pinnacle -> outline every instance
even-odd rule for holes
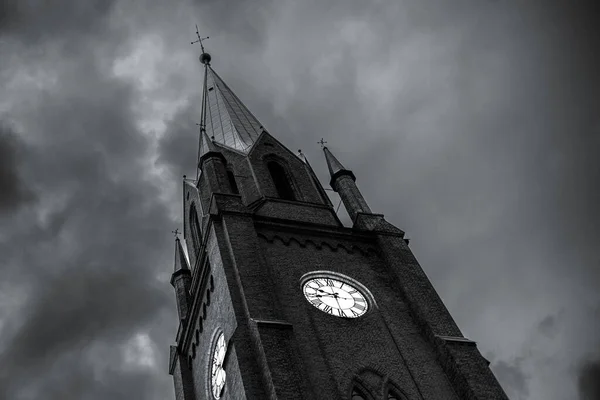
[[[323,147],[323,151],[324,151],[327,164],[330,174],[332,177],[336,174],[341,171],[345,171],[346,169],[341,163],[331,152],[327,147]]]
[[[174,272],[176,272],[182,270],[189,270],[190,269],[188,263],[187,258],[179,238],[177,236],[176,241],[175,257],[174,268]]]

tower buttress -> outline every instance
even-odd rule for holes
[[[180,320],[187,320],[190,312],[190,295],[189,293],[191,285],[191,274],[187,259],[179,239],[177,237],[176,242],[174,269],[171,279],[171,284],[174,288],[176,293],[176,299]]]
[[[351,219],[354,222],[358,213],[371,213],[371,210],[362,195],[355,182],[356,178],[352,171],[345,168],[330,151],[326,146],[323,149],[328,167],[331,177],[330,185],[334,191],[338,192]]]

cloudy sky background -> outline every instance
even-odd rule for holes
[[[318,0],[204,1],[31,1],[3,0],[0,5],[0,399],[174,399],[172,381],[167,372],[168,347],[175,338],[177,316],[170,278],[174,248],[171,230],[181,226],[181,175],[194,175],[201,82],[198,47],[189,45],[198,22],[215,68],[270,132],[293,150],[302,149],[325,184],[329,180],[317,141],[323,136],[339,159],[354,172],[370,207],[407,232],[416,255],[465,334],[476,341],[512,400],[600,400],[600,258],[599,254],[600,102],[598,7],[593,1],[419,0],[390,1]]]

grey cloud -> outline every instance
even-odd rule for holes
[[[167,123],[166,132],[160,141],[159,146],[160,155],[159,162],[167,166],[171,174],[172,179],[177,179],[185,175],[191,178],[195,178],[197,154],[198,132],[199,127],[196,125],[200,120],[197,104],[201,101],[199,97],[195,97],[190,100],[190,106],[185,108],[172,117]]]
[[[0,120],[0,213],[13,212],[22,204],[33,200],[33,195],[28,189],[20,173],[19,168],[21,165],[23,146],[18,137],[8,123]]]
[[[26,44],[34,44],[43,43],[61,37],[77,37],[78,35],[87,36],[93,33],[97,34],[101,32],[101,25],[105,17],[110,13],[115,0],[96,0],[81,2],[67,0],[39,1],[4,0],[0,6],[0,34],[7,34]]]
[[[509,398],[515,400],[524,400],[528,398],[529,394],[529,387],[530,376],[524,372],[522,364],[523,360],[522,358],[517,358],[509,362],[501,360],[493,364],[493,369],[497,378],[501,383],[505,389]]]
[[[164,371],[165,353],[159,353],[154,360],[162,365],[123,371],[122,351],[104,352],[91,359],[90,350],[101,345],[108,348],[125,346],[137,333],[150,333],[152,342],[169,343],[176,319],[169,311],[174,306],[168,282],[156,279],[164,268],[169,269],[173,257],[165,247],[169,240],[170,221],[166,206],[159,201],[160,187],[147,175],[149,139],[136,128],[132,105],[137,97],[132,88],[110,76],[110,72],[97,63],[93,49],[80,48],[78,60],[43,60],[56,74],[56,83],[19,109],[9,111],[9,116],[20,121],[27,133],[26,154],[22,172],[30,190],[40,198],[39,203],[9,221],[11,233],[0,241],[0,253],[5,267],[0,291],[26,295],[3,316],[2,344],[0,350],[0,391],[9,399],[51,398],[116,399],[162,393],[163,397],[172,392],[164,390],[168,376],[156,375],[158,370]],[[102,369],[101,379],[96,376],[98,368]]]

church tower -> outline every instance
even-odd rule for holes
[[[352,220],[352,227],[345,227],[338,218],[327,194],[303,154],[296,155],[277,140],[277,133],[268,132],[211,66],[211,56],[202,49],[204,74],[197,179],[183,179],[184,239],[188,255],[177,238],[173,280],[180,320],[176,338],[170,354],[169,372],[173,376],[177,400],[225,399],[230,400],[423,400],[508,399],[473,341],[464,337],[410,250],[403,231],[372,210],[357,186],[355,175],[325,147],[324,154],[331,177],[330,185],[340,196]]]

